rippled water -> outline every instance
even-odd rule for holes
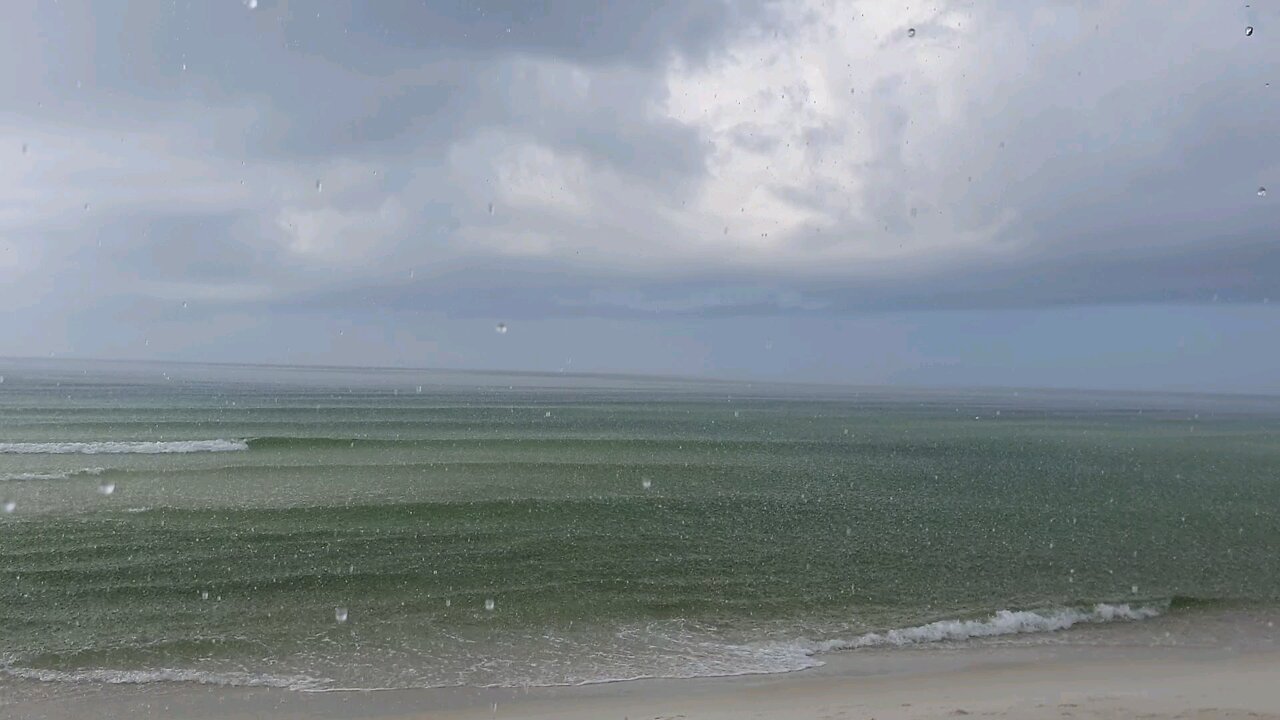
[[[1280,599],[1280,404],[1273,400],[1010,392],[896,392],[594,377],[14,362],[0,365],[0,496],[15,508],[0,517],[0,666],[9,676],[68,682],[197,681],[310,689],[576,683],[645,676],[685,676],[793,670],[818,663],[823,652],[1123,625],[1204,607],[1275,607]]]

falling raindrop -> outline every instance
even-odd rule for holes
[[[209,599],[209,592],[206,590],[201,590],[199,594],[201,601],[205,601]]]
[[[24,156],[28,153],[28,144],[24,142],[24,143],[21,144],[21,151]]]
[[[551,411],[546,411],[545,416],[545,417],[550,418],[552,415]]]
[[[507,325],[503,322],[499,322],[495,327],[495,331],[499,334],[506,334],[508,329]]]
[[[490,202],[487,209],[489,215],[492,216],[495,214],[495,208],[494,203]]]
[[[112,495],[115,492],[116,486],[114,482],[104,481],[98,485],[98,490],[99,494],[106,496]]]
[[[317,179],[315,182],[315,189],[318,193],[323,191],[323,185],[321,180]]]
[[[740,411],[734,411],[733,415],[736,418],[740,417]]]
[[[244,0],[244,4],[248,9],[252,10],[258,8],[258,0]]]
[[[918,209],[914,207],[910,208],[910,216],[915,219],[918,215]]]
[[[184,73],[187,69],[187,65],[186,63],[182,63],[181,68]]]
[[[1257,197],[1266,197],[1267,193],[1267,188],[1260,186],[1257,191]]]
[[[182,304],[182,308],[185,309],[189,308],[188,307],[188,302],[186,301],[185,300]]]
[[[1248,37],[1252,36],[1254,29],[1252,26],[1247,26],[1245,30],[1245,34],[1247,38]]]
[[[16,511],[16,502],[11,500],[6,500],[3,504],[3,509],[5,513],[10,514]]]
[[[914,28],[909,28],[907,32],[909,38],[910,37],[915,37],[916,35],[916,29]]]
[[[493,611],[495,608],[495,602],[493,598],[486,598],[484,605],[486,611]]]
[[[416,388],[416,393],[421,394],[423,391],[423,386],[421,385],[417,385]]]
[[[87,212],[90,208],[90,204],[87,202],[83,204],[83,210]]]
[[[652,485],[652,481],[648,478],[642,478],[641,484],[643,489],[647,490],[651,489]]]
[[[334,613],[335,621],[339,623],[345,623],[348,618],[348,610],[344,607],[335,607]]]
[[[1138,587],[1136,584],[1131,586],[1131,593],[1133,594],[1137,594],[1138,592]]]

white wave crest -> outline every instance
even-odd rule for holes
[[[306,691],[323,689],[330,681],[302,675],[276,675],[238,671],[221,672],[166,668],[142,670],[90,669],[69,671],[48,669],[8,666],[0,668],[0,672],[13,677],[42,682],[125,684],[140,684],[169,682],[241,687],[270,687]]]
[[[159,441],[111,441],[77,442],[9,443],[0,443],[0,454],[156,454],[241,451],[250,448],[245,440],[214,439],[209,440]]]
[[[1163,611],[1157,607],[1099,603],[1090,609],[1062,608],[1043,612],[1002,610],[984,620],[944,620],[918,626],[891,630],[881,633],[868,633],[852,639],[835,639],[809,644],[808,651],[815,652],[889,646],[900,646],[1018,634],[1052,632],[1068,629],[1078,624],[1144,620],[1160,615]]]
[[[98,475],[106,471],[104,467],[91,467],[74,470],[45,472],[29,472],[0,475],[0,482],[15,481],[15,482],[26,481],[59,480],[69,479],[74,477]]]

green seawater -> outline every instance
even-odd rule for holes
[[[1280,399],[1014,391],[893,391],[594,377],[0,361],[0,496],[13,510],[0,515],[0,670],[12,677],[63,683],[189,681],[318,689],[574,683],[633,677],[772,672],[808,667],[825,650],[962,641],[971,636],[1037,633],[1221,606],[1273,609],[1280,596]]]

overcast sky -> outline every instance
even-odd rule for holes
[[[1078,386],[1280,392],[1280,11],[1273,3],[961,2],[555,2],[327,2],[287,0],[21,1],[6,6],[0,32],[0,304],[0,355],[96,357],[658,373],[882,384]]]

